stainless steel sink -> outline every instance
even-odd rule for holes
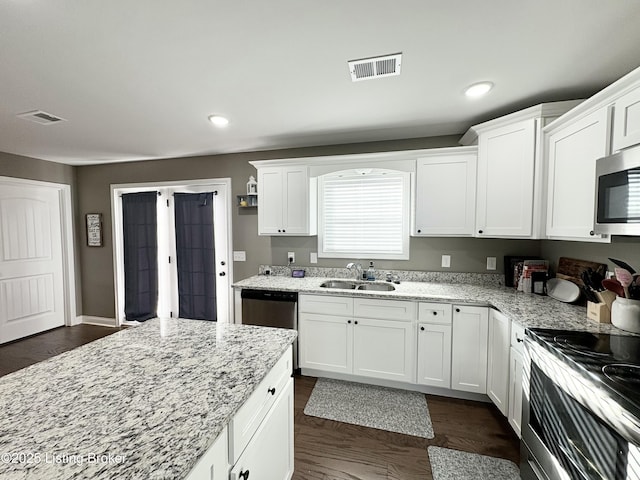
[[[387,283],[368,283],[366,284],[360,284],[357,288],[360,290],[385,291],[394,291],[395,289],[396,288],[392,285]]]
[[[356,283],[348,281],[330,280],[332,281],[327,281],[321,284],[320,287],[334,289],[356,289]]]

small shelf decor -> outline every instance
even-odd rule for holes
[[[258,198],[257,194],[249,194],[245,195],[237,195],[237,206],[241,208],[254,208],[258,206]]]
[[[248,181],[247,184],[247,195],[257,195],[258,191],[257,188],[257,183],[254,176],[250,176]]]
[[[102,232],[102,214],[96,213],[90,213],[86,215],[86,224],[87,242],[87,246],[92,247],[100,247],[103,245]]]

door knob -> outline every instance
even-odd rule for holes
[[[225,272],[221,272],[220,271],[219,276],[224,276],[227,274]]]

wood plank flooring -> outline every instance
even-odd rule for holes
[[[304,415],[303,410],[315,384],[316,378],[297,376],[295,380],[295,467],[294,480],[432,480],[427,451],[429,444],[503,458],[519,463],[519,441],[504,418],[492,404],[467,401],[427,395],[427,401],[436,438],[430,440],[312,417]],[[14,342],[0,346],[0,376],[7,374],[115,332],[114,328],[86,325],[63,327]]]
[[[492,404],[426,395],[435,435],[431,440],[307,416],[302,413],[317,379],[309,377],[295,377],[295,480],[432,480],[427,451],[428,445],[433,445],[503,458],[519,463],[519,441],[504,418]]]

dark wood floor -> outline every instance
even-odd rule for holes
[[[307,416],[302,413],[317,379],[309,377],[295,377],[295,467],[294,480],[432,480],[427,451],[429,444],[503,458],[519,463],[519,442],[506,421],[492,404],[474,402],[427,395],[427,401],[436,438],[429,440]],[[118,329],[88,325],[79,325],[72,327],[63,327],[8,344],[0,346],[0,376],[20,369],[115,332]]]
[[[295,469],[294,480],[432,480],[427,451],[428,445],[433,445],[503,458],[519,463],[519,442],[506,420],[492,404],[432,396],[426,396],[436,438],[430,440],[307,416],[302,413],[317,379],[309,377],[296,377],[295,382]]]
[[[118,331],[117,328],[81,324],[71,327],[61,327],[0,346],[0,376],[8,374],[31,365]]]

